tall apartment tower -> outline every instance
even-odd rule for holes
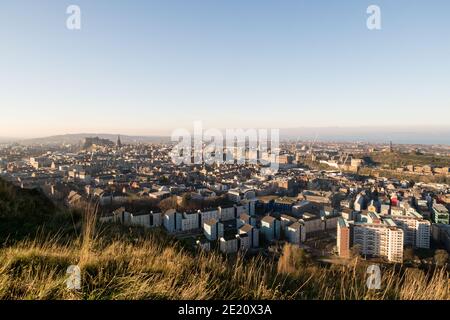
[[[350,224],[345,219],[341,218],[338,219],[337,228],[337,248],[339,256],[346,258],[350,257],[351,235]]]
[[[356,223],[352,221],[347,221],[342,218],[338,220],[337,233],[337,247],[340,257],[350,257],[350,247],[357,245],[359,246],[361,254],[374,256],[383,257],[392,262],[403,262],[404,233],[402,229],[396,226],[394,222],[390,219],[385,219],[383,223]]]
[[[361,249],[361,254],[383,257],[387,258],[390,262],[403,262],[403,247],[404,235],[403,230],[395,226],[395,222],[391,224],[355,224],[353,230],[353,245],[359,245]]]

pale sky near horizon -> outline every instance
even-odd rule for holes
[[[82,132],[98,132],[140,135],[163,135],[178,127],[191,128],[194,120],[203,120],[205,127],[251,127],[286,128],[312,126],[354,126],[399,125],[407,127],[425,126],[450,126],[450,2],[445,0],[353,0],[337,1],[315,0],[160,0],[156,1],[82,0],[0,0],[0,137],[29,137]],[[71,3],[81,7],[81,31],[71,31],[66,28],[66,9]],[[367,8],[371,3],[381,7],[382,30],[371,31],[366,28]]]

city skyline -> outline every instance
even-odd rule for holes
[[[398,126],[412,128],[422,125],[448,127],[450,95],[448,91],[450,64],[447,57],[450,52],[449,36],[450,24],[446,16],[450,5],[444,1],[434,1],[435,7],[418,1],[353,1],[344,3],[324,3],[320,1],[287,1],[282,4],[269,1],[225,2],[192,1],[187,4],[177,0],[167,4],[161,1],[129,4],[107,1],[76,1],[82,12],[82,29],[73,31],[66,28],[66,9],[73,1],[44,1],[31,12],[27,9],[31,1],[15,1],[4,5],[0,14],[0,19],[5,25],[0,30],[2,56],[0,82],[3,93],[0,99],[3,111],[0,129],[0,137],[28,138],[70,133],[89,132],[125,133],[135,135],[169,135],[174,128],[191,127],[194,120],[201,120],[209,127],[225,128],[242,127],[261,127],[268,128]],[[381,7],[382,29],[371,31],[366,28],[367,8],[371,3]]]
[[[399,126],[389,126],[333,127],[308,127],[286,128],[268,128],[270,130],[279,129],[280,139],[284,141],[291,140],[301,141],[334,142],[344,143],[342,142],[354,143],[359,142],[380,144],[392,142],[396,144],[441,145],[445,145],[450,146],[450,129],[444,126],[436,127],[425,126],[412,128]],[[88,137],[102,136],[104,138],[116,140],[117,136],[121,136],[130,141],[142,141],[142,142],[170,140],[172,132],[168,129],[166,134],[135,134],[117,129],[110,132],[101,132],[97,131],[87,132],[67,132],[57,133],[46,136],[35,135],[18,137],[4,137],[0,136],[0,143],[11,142],[38,143],[55,143],[55,141],[71,141]],[[254,129],[258,130],[267,128],[217,128],[223,135],[228,130],[243,130],[245,131]],[[182,128],[193,134],[193,126]],[[207,130],[212,128],[206,127],[202,129]]]

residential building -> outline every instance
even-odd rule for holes
[[[182,215],[181,226],[181,231],[187,231],[191,230],[198,229],[200,228],[199,215],[198,213],[190,213],[192,214],[187,213],[183,213]]]
[[[211,241],[220,239],[224,234],[224,225],[217,220],[218,219],[212,218],[208,220],[206,220],[203,224],[203,228],[204,234],[207,239]]]
[[[301,235],[302,227],[301,223],[297,222],[294,223],[290,225],[285,228],[285,236],[287,241],[291,243],[299,245],[301,242]]]
[[[214,219],[218,220],[219,218],[219,211],[214,209],[210,209],[208,210],[201,211],[199,210],[198,212],[200,216],[200,225],[203,226],[204,222],[210,220],[210,219]]]
[[[449,212],[446,207],[443,204],[435,203],[432,206],[432,218],[434,223],[441,224],[450,224],[449,221]]]
[[[168,232],[170,233],[180,231],[182,230],[182,220],[183,216],[181,213],[177,213],[175,209],[171,209],[167,211],[166,211],[163,217],[163,225]]]
[[[249,224],[255,227],[256,227],[257,220],[256,218],[251,216],[246,213],[241,213],[236,219],[236,224],[237,228],[240,228],[242,225]]]
[[[398,227],[402,229],[404,233],[404,245],[413,247],[422,248],[430,248],[431,224],[429,221],[425,220],[418,214],[416,214],[417,216],[412,215],[394,216],[390,217],[395,223]]]
[[[251,237],[246,233],[239,233],[241,234],[237,234],[236,237],[238,241],[238,249],[245,252],[251,248]]]
[[[225,207],[218,207],[218,212],[219,220],[222,221],[227,221],[232,220],[236,218],[236,207],[234,206],[229,206]]]
[[[396,262],[400,263],[403,262],[403,244],[404,234],[402,229],[396,226],[392,220],[386,218],[385,223],[368,224],[370,223],[354,223],[353,228],[353,233],[351,237],[352,241],[352,246],[358,245],[361,250],[360,253],[364,255],[383,257],[387,258],[388,261]],[[342,234],[339,238],[342,239]]]
[[[246,234],[249,236],[250,246],[250,247],[255,248],[259,247],[259,230],[255,227],[249,224],[245,224],[239,228],[239,235]]]
[[[225,234],[224,236],[220,238],[219,243],[219,245],[221,252],[228,254],[235,253],[238,251],[238,239],[235,234]]]
[[[261,231],[267,241],[271,241],[280,238],[280,231],[281,225],[280,221],[275,218],[276,217],[270,216],[269,215],[264,217],[261,221]]]
[[[326,226],[325,225],[324,221],[318,216],[314,214],[310,213],[304,213],[302,217],[299,221],[304,225],[305,231],[306,236],[316,233],[320,231],[324,231]]]
[[[337,249],[339,256],[346,258],[349,258],[351,254],[350,248],[351,246],[351,231],[349,223],[345,219],[341,218],[338,220],[337,229]]]
[[[360,195],[358,195],[354,203],[354,209],[357,211],[362,211],[365,207],[365,200],[364,196]]]

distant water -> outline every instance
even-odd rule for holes
[[[295,139],[311,141],[320,141],[356,142],[387,143],[390,141],[401,144],[441,144],[450,145],[450,129],[446,129],[432,130],[434,129],[415,131],[393,131],[381,128],[377,129],[372,128],[368,129],[364,129],[330,128],[304,128],[300,129],[280,129],[280,138],[285,139]]]

